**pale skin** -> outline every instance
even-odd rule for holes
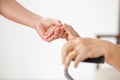
[[[75,32],[71,26],[66,24],[62,25],[61,21],[54,19],[49,18],[45,18],[41,16],[35,14],[26,9],[21,5],[14,0],[0,0],[0,14],[9,19],[16,22],[27,26],[36,30],[40,36],[43,40],[49,42],[59,38],[66,38],[67,42],[63,47],[62,51],[62,55],[63,63],[65,66],[66,69],[69,66],[72,59],[75,59],[75,63],[74,61],[75,67],[77,67],[79,63],[88,58],[95,58],[101,56],[101,55],[105,57],[105,62],[111,65],[116,68],[116,69],[120,71],[120,46],[117,45],[107,41],[95,39],[89,38],[80,38],[80,36]],[[72,54],[73,55],[69,54],[73,51],[76,53],[74,55]]]
[[[106,57],[105,58],[105,62],[117,69],[119,72],[120,70],[120,46],[112,43],[108,41],[104,40],[89,38],[81,38],[70,25],[66,25],[65,23],[64,28],[66,32],[67,32],[69,36],[67,37],[69,38],[67,42],[65,44],[62,49],[62,61],[66,69],[67,68],[68,68],[72,60],[74,59],[74,66],[77,67],[79,63],[83,61],[88,58],[96,58],[102,56]],[[73,53],[74,51],[74,55]],[[72,37],[69,37],[70,36]]]
[[[61,21],[56,19],[46,18],[38,15],[24,8],[24,7],[14,0],[0,0],[0,14],[5,17],[13,21],[23,25],[27,26],[36,30],[41,38],[45,41],[49,42],[59,38],[65,38],[63,37],[67,35],[65,32],[65,31],[62,26],[63,26]]]

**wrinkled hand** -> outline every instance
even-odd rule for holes
[[[82,38],[78,37],[80,38],[76,38],[73,40],[68,41],[63,47],[62,50],[62,57],[63,63],[65,66],[65,68],[69,68],[68,67],[73,59],[74,59],[74,66],[77,67],[79,63],[85,60],[85,59],[92,58],[96,58],[102,56],[106,57],[105,58],[106,63],[107,62],[112,61],[109,59],[113,59],[111,58],[111,54],[117,53],[117,50],[114,49],[117,49],[115,44],[112,43],[107,41],[98,39],[86,38]]]
[[[43,18],[43,19],[38,21],[36,25],[36,29],[41,38],[45,41],[49,42],[59,38],[62,38],[63,35],[66,35],[65,31],[62,26],[63,26],[61,22],[61,21],[55,19],[47,18]]]

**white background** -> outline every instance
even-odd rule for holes
[[[61,54],[61,49],[65,42],[65,40],[60,39],[54,41],[50,43],[43,41],[41,39],[36,32],[36,31],[30,28],[13,22],[1,16],[0,17],[0,79],[6,79],[11,80],[16,79],[14,80],[20,79],[18,80],[25,79],[31,79],[36,80],[34,79],[45,80],[67,80],[64,76],[64,66],[62,65]],[[91,37],[95,38],[96,34],[117,34],[118,30],[118,0],[16,0],[26,8],[35,13],[42,16],[47,17],[58,19],[60,19],[63,23],[67,23],[73,26],[74,29],[83,37]],[[73,68],[73,64],[71,64],[70,68],[70,72],[72,76],[74,76],[76,80],[95,80],[95,75],[96,71],[95,68],[96,64],[92,64],[80,63],[79,67],[76,69]]]

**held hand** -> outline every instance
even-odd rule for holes
[[[61,37],[65,32],[63,28],[62,29],[62,25],[61,21],[55,19],[47,18],[43,18],[43,19],[38,21],[36,25],[36,29],[41,38],[46,41],[49,42]]]
[[[61,27],[59,28],[61,28],[61,32],[59,32],[57,31],[58,27],[55,31],[54,28],[54,27],[49,29],[47,32],[47,34],[51,34],[52,32],[56,33],[57,36],[59,33],[60,36],[58,37],[61,38],[68,40],[66,41],[72,40],[77,37],[80,37],[78,33],[69,25],[66,24],[66,23]],[[58,33],[57,34],[57,32],[58,32]],[[61,34],[62,35],[60,35],[60,34]]]
[[[63,27],[65,30],[67,34],[68,35],[63,36],[67,41],[72,40],[77,37],[81,37],[79,35],[70,25],[64,24]]]

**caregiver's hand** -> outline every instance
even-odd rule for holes
[[[43,18],[39,20],[38,21],[36,24],[35,28],[42,39],[49,42],[59,38],[62,38],[63,35],[65,35],[65,31],[62,26],[63,26],[60,20],[48,18]]]
[[[116,69],[120,70],[120,46],[119,46],[108,41],[97,39],[88,38],[74,37],[74,39],[69,39],[65,45],[63,46],[62,51],[62,57],[63,63],[65,66],[65,68],[69,68],[68,67],[73,59],[74,59],[74,66],[77,67],[79,63],[85,60],[85,59],[92,58],[96,58],[102,56],[106,57],[105,58],[105,62],[106,62],[111,65],[115,67]],[[76,33],[70,26],[69,28],[65,28],[65,29],[68,34],[68,35],[72,35],[72,33]]]
[[[1,15],[13,21],[26,26],[36,29],[36,30],[40,36],[44,41],[53,41],[53,40],[61,37],[64,33],[65,32],[63,28],[61,27],[63,26],[60,20],[48,18],[43,17],[32,12],[25,8],[15,0],[0,0],[0,15]],[[47,33],[50,31],[52,33]]]

